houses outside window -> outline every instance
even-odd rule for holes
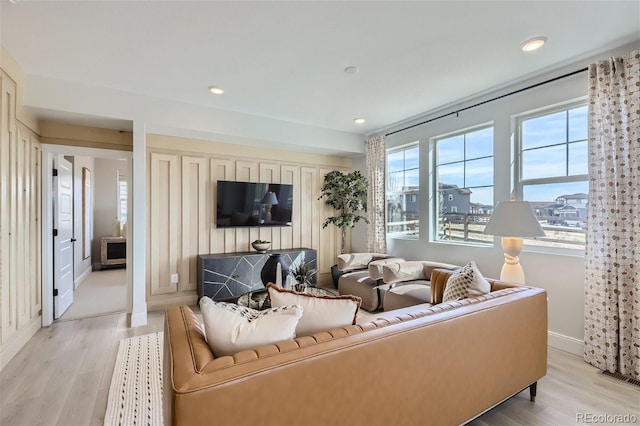
[[[518,117],[516,140],[519,168],[517,190],[522,199],[529,202],[547,237],[525,240],[526,244],[532,246],[584,250],[587,213],[588,183],[588,149],[587,145],[588,131],[587,108],[586,101],[558,108],[550,109]]]
[[[493,152],[494,140],[492,126],[486,126],[440,137],[435,139],[435,165],[436,175],[434,191],[437,195],[435,202],[436,219],[434,241],[451,241],[467,243],[488,243],[493,241],[493,237],[483,234],[484,227],[493,209],[494,164]]]
[[[418,143],[394,150],[390,150],[387,154],[386,206],[387,210],[387,233],[397,235],[419,235],[419,148]]]

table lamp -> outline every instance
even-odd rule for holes
[[[500,201],[496,206],[484,230],[485,234],[500,236],[505,258],[505,262],[502,268],[500,278],[503,281],[524,284],[525,282],[524,272],[519,262],[518,256],[522,249],[523,245],[522,237],[532,237],[545,236],[545,232],[541,227],[532,210],[528,202],[511,200],[509,201]]]
[[[265,211],[264,222],[271,222],[271,217],[272,219],[271,212],[272,206],[278,204],[278,200],[275,192],[266,192],[262,198],[261,202],[265,207]]]

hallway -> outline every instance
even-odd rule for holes
[[[81,285],[74,292],[74,302],[58,321],[64,321],[98,316],[126,311],[127,303],[126,269],[122,268],[120,269],[104,269],[100,271],[93,271]]]

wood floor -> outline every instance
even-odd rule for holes
[[[112,373],[120,339],[163,330],[163,312],[149,312],[147,327],[127,328],[126,313],[55,323],[51,327],[40,330],[0,373],[0,425],[102,425]],[[576,417],[579,413],[618,415],[632,414],[636,416],[635,424],[640,424],[640,388],[601,374],[594,368],[584,363],[580,357],[550,347],[548,373],[539,383],[536,403],[529,402],[528,391],[523,392],[473,421],[472,425],[554,425],[587,424]]]
[[[126,312],[127,306],[127,288],[126,269],[120,268],[118,269],[105,269],[98,271],[92,271],[85,280],[73,293],[73,302],[66,312],[61,316],[60,320],[64,321],[104,315],[115,313]]]

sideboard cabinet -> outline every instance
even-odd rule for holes
[[[261,279],[261,271],[270,254],[279,253],[284,262],[290,269],[305,260],[313,269],[317,269],[317,253],[315,249],[299,248],[295,249],[272,250],[265,253],[250,252],[198,255],[197,260],[197,289],[198,301],[202,296],[207,296],[214,300],[220,301],[236,299],[245,294],[264,289]],[[316,276],[314,275],[311,284],[316,284]]]

